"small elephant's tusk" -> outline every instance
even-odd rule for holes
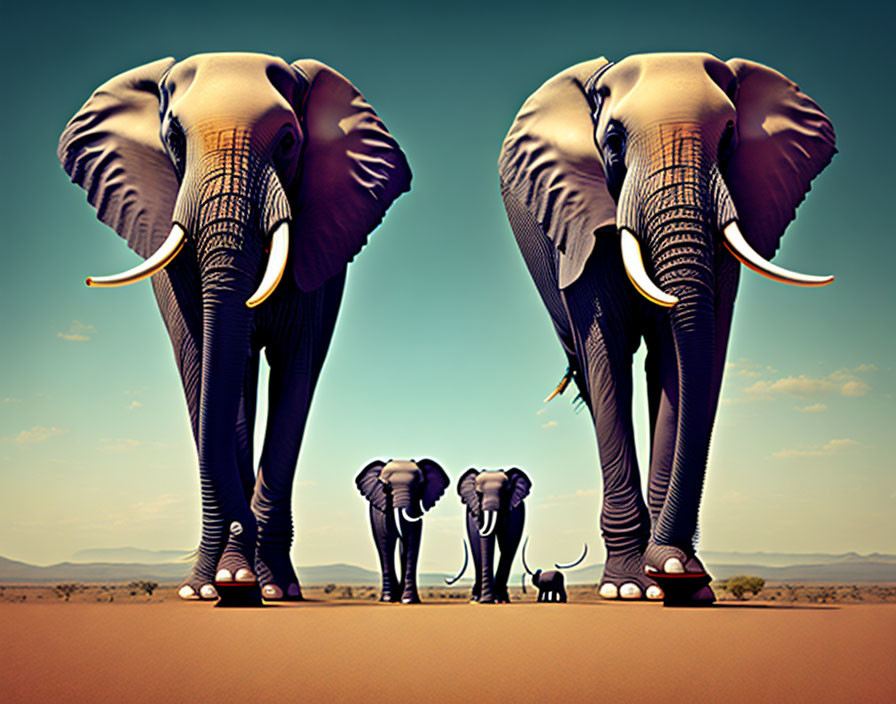
[[[828,285],[834,280],[834,276],[820,276],[806,275],[791,271],[767,261],[752,248],[743,236],[736,221],[732,221],[723,230],[726,248],[745,266],[773,280],[794,285],[807,287]]]
[[[247,307],[253,308],[261,304],[274,292],[282,277],[287,262],[288,254],[289,230],[288,222],[283,221],[276,229],[273,234],[268,262],[263,278],[257,290],[246,302]]]
[[[583,552],[580,558],[575,561],[574,562],[562,565],[555,562],[555,566],[559,569],[568,569],[576,566],[580,564],[586,557],[588,552],[588,548],[587,543],[585,543]]]
[[[411,522],[417,522],[422,520],[422,512],[420,516],[412,517],[405,508],[401,508],[401,515],[406,521]]]
[[[402,533],[401,524],[401,509],[395,508],[393,511],[393,516],[397,531],[399,540],[403,540],[404,538]]]
[[[134,283],[155,274],[172,261],[182,248],[186,233],[180,225],[174,223],[166,240],[153,254],[140,264],[128,270],[116,275],[92,277],[87,277],[86,284],[90,287],[115,287]]]
[[[678,298],[664,292],[650,280],[644,267],[638,241],[634,234],[625,228],[620,228],[622,259],[627,275],[638,292],[651,302],[664,307],[672,307],[678,302]]]
[[[496,521],[496,512],[490,510],[486,512],[486,523],[484,527],[480,528],[479,533],[480,537],[489,537],[492,533],[495,527]]]

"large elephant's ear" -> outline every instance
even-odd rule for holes
[[[810,189],[810,183],[829,163],[836,151],[834,130],[831,122],[814,101],[800,91],[798,86],[777,71],[757,63],[740,59],[733,59],[727,62],[737,77],[738,88],[736,100],[738,143],[725,174],[744,236],[757,252],[769,260],[774,255],[787,225],[794,219],[796,209]]]
[[[305,136],[301,179],[292,203],[295,237],[291,245],[294,274],[297,285],[304,291],[314,290],[331,277],[341,272],[366,243],[368,234],[379,224],[393,201],[410,188],[411,173],[405,155],[367,101],[350,82],[336,71],[315,60],[299,60],[292,65],[308,82],[302,105],[295,107]]]
[[[376,460],[371,462],[363,468],[356,478],[356,485],[361,494],[374,506],[382,511],[386,511],[388,502],[385,485],[380,479],[380,472],[386,464],[380,460]]]
[[[458,479],[457,491],[462,501],[468,508],[472,512],[477,515],[481,513],[481,500],[475,486],[477,476],[479,475],[479,471],[474,468],[470,468]]]
[[[599,153],[594,140],[593,112],[586,91],[587,80],[609,62],[600,58],[572,66],[549,80],[527,99],[520,110],[504,141],[499,159],[502,193],[513,230],[519,238],[520,231],[535,225],[552,241],[558,253],[557,275],[560,288],[565,288],[580,276],[593,249],[596,231],[605,227],[616,227],[616,205],[607,188]]]
[[[515,508],[521,504],[524,499],[528,496],[531,490],[531,481],[523,471],[517,468],[512,468],[506,472],[508,479],[509,504],[511,509]]]
[[[86,190],[88,202],[96,208],[98,218],[113,229],[127,241],[129,247],[145,258],[155,252],[171,231],[171,217],[178,190],[177,177],[160,137],[160,79],[174,63],[174,58],[165,58],[123,73],[100,86],[67,125],[59,141],[57,153],[62,166],[73,182]]]
[[[430,459],[416,460],[416,463],[423,473],[424,485],[421,498],[421,502],[424,510],[430,510],[441,497],[450,484],[450,479],[442,467],[437,463]]]

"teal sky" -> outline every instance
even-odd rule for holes
[[[365,504],[353,485],[356,473],[371,457],[434,457],[455,480],[467,467],[523,467],[534,480],[527,525],[533,563],[574,559],[584,540],[597,549],[600,488],[596,447],[588,413],[574,414],[568,395],[543,408],[541,402],[566,369],[564,357],[513,240],[499,196],[496,163],[500,143],[522,101],[548,77],[578,61],[650,51],[708,51],[723,59],[739,56],[768,64],[792,78],[826,110],[835,125],[840,153],[814,186],[774,261],[805,273],[836,274],[835,284],[822,290],[797,289],[744,272],[702,510],[701,546],[707,550],[896,552],[896,495],[894,417],[893,228],[893,90],[883,74],[893,17],[876,2],[634,3],[624,9],[602,2],[514,2],[484,10],[477,1],[407,9],[396,3],[216,3],[160,2],[135,11],[124,3],[6,4],[3,11],[4,165],[0,172],[3,359],[0,400],[0,556],[39,563],[59,561],[90,547],[191,548],[199,538],[199,491],[189,424],[170,347],[148,283],[112,290],[88,290],[83,277],[128,269],[137,258],[96,216],[56,163],[56,141],[67,120],[98,85],[119,72],[167,55],[183,58],[203,51],[260,51],[291,60],[313,56],[341,71],[365,94],[406,151],[414,173],[412,191],[397,202],[350,269],[344,302],[307,428],[295,491],[297,565],[342,562],[376,567]],[[453,487],[426,520],[420,569],[449,571],[461,562],[462,509]],[[646,406],[638,374],[636,421],[644,460]]]

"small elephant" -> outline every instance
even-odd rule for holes
[[[499,161],[502,196],[516,241],[566,354],[569,369],[557,393],[573,379],[594,420],[604,486],[600,524],[607,555],[600,593],[606,598],[662,598],[662,592],[645,571],[706,576],[694,549],[708,453],[725,363],[741,264],[777,281],[804,286],[825,286],[834,277],[797,274],[769,262],[813,179],[826,167],[836,152],[833,126],[823,111],[790,80],[771,68],[743,59],[722,60],[705,53],[662,53],[630,56],[616,63],[601,58],[574,65],[545,82],[521,107],[503,143]],[[647,348],[646,370],[651,444],[647,498],[642,493],[632,420],[632,359],[643,337]],[[709,589],[694,594],[696,600],[712,600]]]
[[[532,573],[526,561],[527,538],[523,545],[522,556],[523,565],[526,573],[530,575],[533,584],[539,591],[537,602],[546,602],[567,603],[567,594],[565,588],[565,579],[563,574],[560,570],[574,567],[581,563],[586,557],[588,550],[587,544],[585,544],[582,556],[574,562],[564,565],[555,564],[556,570],[550,570],[544,571],[539,569]],[[525,592],[525,575],[523,581],[523,588]]]
[[[502,470],[477,470],[471,467],[459,479],[457,491],[466,507],[466,525],[467,535],[473,555],[476,573],[470,600],[480,603],[506,603],[510,601],[507,585],[511,566],[521,539],[525,521],[525,506],[523,502],[531,491],[531,481],[523,471],[517,468]],[[501,552],[497,569],[494,568],[495,539]],[[464,566],[458,575],[446,583],[451,584],[458,580],[467,568],[466,547]]]
[[[84,189],[100,220],[115,230],[144,261],[122,274],[88,278],[87,285],[105,287],[129,284],[151,276],[152,289],[169,334],[190,417],[198,458],[202,503],[202,528],[196,564],[178,592],[183,599],[216,599],[216,584],[259,584],[265,599],[301,599],[300,586],[289,555],[293,536],[291,494],[299,450],[313,394],[335,326],[347,267],[398,196],[409,189],[411,175],[404,154],[366,100],[344,76],[320,62],[304,59],[291,64],[278,57],[251,53],[208,53],[177,61],[168,57],[125,72],[102,85],[68,123],[59,141],[58,157],[73,182]],[[270,366],[269,414],[257,473],[253,463],[253,439],[260,354],[262,349]]]
[[[382,579],[381,602],[420,603],[416,578],[417,563],[421,542],[423,513],[433,507],[450,484],[450,479],[440,465],[430,458],[415,461],[375,460],[365,466],[356,478],[356,484],[360,492],[370,503],[370,519],[381,567]],[[396,575],[393,557],[398,542],[401,567],[401,580]]]

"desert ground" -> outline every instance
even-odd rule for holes
[[[463,590],[422,589],[423,605],[407,606],[377,603],[375,588],[334,586],[305,589],[307,602],[254,609],[217,609],[206,603],[180,603],[171,584],[150,594],[132,585],[83,585],[66,595],[49,585],[0,588],[0,677],[4,702],[151,702],[262,701],[359,702],[400,701],[432,702],[537,700],[555,702],[676,701],[896,702],[896,590],[895,586],[770,585],[749,601],[723,600],[709,609],[664,608],[661,604],[605,602],[594,597],[594,587],[572,587],[568,604],[535,604],[533,593],[513,595],[517,603],[492,606],[467,604]]]

